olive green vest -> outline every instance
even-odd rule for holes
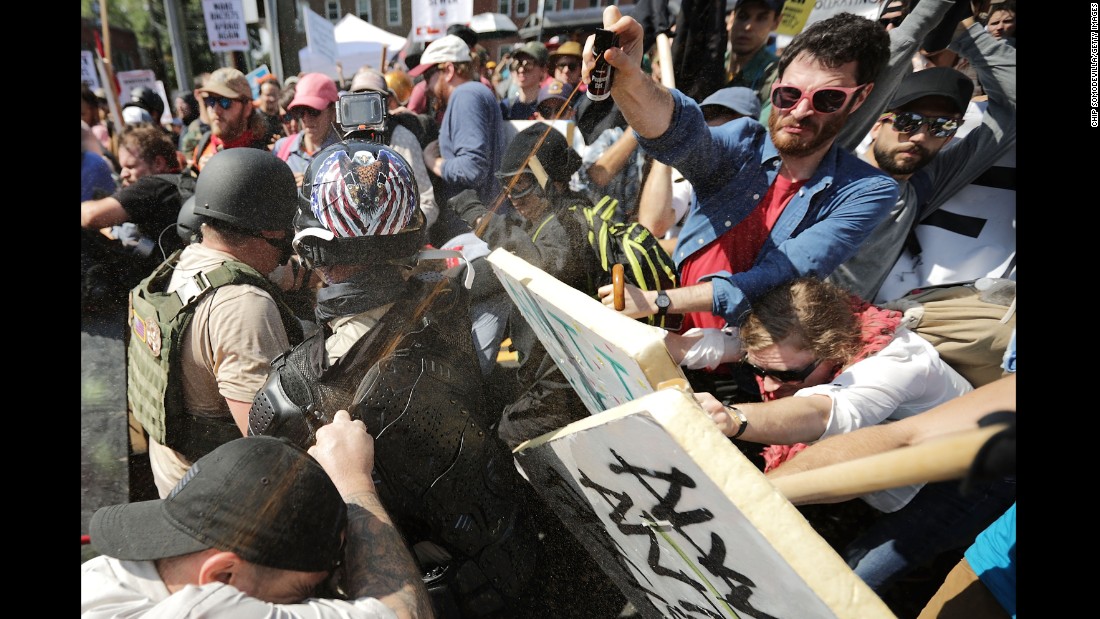
[[[282,299],[282,291],[253,268],[241,262],[229,261],[208,273],[198,273],[175,292],[166,292],[167,287],[182,250],[178,250],[130,292],[129,325],[127,356],[127,397],[130,410],[152,439],[179,452],[193,461],[229,440],[241,437],[240,428],[230,419],[203,418],[187,413],[184,408],[181,367],[182,337],[191,321],[197,303],[209,293],[221,286],[249,284],[267,291],[277,303],[291,346],[303,340],[301,323]]]

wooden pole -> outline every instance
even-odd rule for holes
[[[675,82],[674,69],[671,48],[671,43],[669,37],[664,33],[659,33],[656,40],[661,71],[661,80],[662,84],[669,88],[675,88]]]
[[[113,78],[113,73],[111,57],[111,44],[107,4],[107,0],[100,0],[100,14],[104,52],[104,56],[103,60]],[[109,87],[112,91],[118,94],[115,90],[113,79]]]
[[[995,434],[1005,429],[1007,424],[997,425],[955,433],[933,441],[773,479],[772,484],[789,500],[795,504],[823,502],[861,495],[876,491],[920,483],[927,483],[963,478],[969,470],[979,449]]]

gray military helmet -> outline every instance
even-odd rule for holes
[[[193,211],[195,215],[223,221],[243,230],[256,233],[267,230],[290,230],[297,207],[298,189],[292,172],[287,164],[266,150],[242,147],[224,150],[214,155],[201,169],[195,188],[195,203]]]

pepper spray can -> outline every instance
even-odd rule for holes
[[[590,75],[591,79],[586,92],[588,98],[600,102],[610,96],[613,77],[613,69],[604,58],[604,52],[608,49],[619,45],[618,35],[608,30],[600,28],[596,29],[593,50],[595,58],[595,66]]]

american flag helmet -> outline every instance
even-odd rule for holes
[[[419,222],[419,193],[411,168],[405,159],[387,146],[370,142],[359,143],[345,143],[335,145],[317,155],[321,162],[311,166],[312,176],[307,175],[309,209],[316,220],[337,238],[350,238],[398,234]]]

